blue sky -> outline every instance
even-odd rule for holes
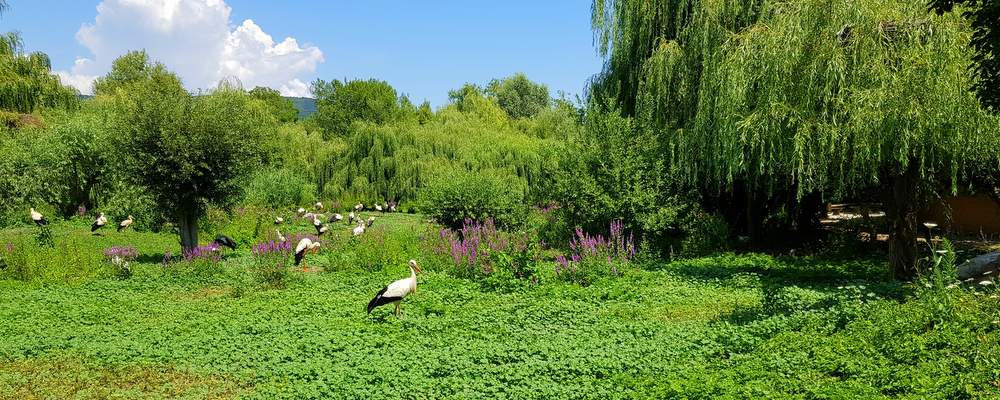
[[[76,1],[12,0],[12,10],[0,17],[0,31],[20,30],[28,50],[46,52],[64,79],[84,88],[92,78],[105,73],[112,59],[129,48],[144,47],[180,74],[190,89],[207,86],[220,75],[239,77],[246,85],[263,84],[291,93],[302,93],[303,85],[315,79],[373,78],[384,79],[417,102],[427,99],[437,106],[447,103],[447,91],[468,82],[482,83],[520,71],[556,91],[581,94],[587,79],[600,70],[601,62],[593,47],[589,21],[590,2],[561,0],[484,2],[451,1],[421,2],[376,0],[368,1],[269,1],[227,0],[220,8],[217,0],[105,0],[102,22],[97,23],[99,1]],[[93,28],[80,41],[78,32],[85,23]],[[272,44],[254,42],[263,33],[273,38]],[[242,36],[227,36],[243,24]],[[296,42],[277,45],[287,37],[294,38]],[[157,30],[151,20],[166,24]]]

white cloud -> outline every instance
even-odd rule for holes
[[[113,60],[131,50],[145,49],[154,60],[160,61],[181,77],[189,90],[213,88],[220,79],[235,77],[247,87],[262,86],[277,88],[286,95],[309,96],[308,86],[299,79],[302,75],[314,72],[317,65],[324,61],[322,50],[314,46],[300,46],[295,38],[286,38],[278,43],[250,19],[231,30],[230,20],[231,8],[222,0],[104,0],[97,7],[98,14],[93,24],[83,24],[76,36],[77,40],[91,51],[93,57],[77,59],[71,71],[57,71],[63,82],[78,88],[82,93],[91,93],[93,80],[109,71]]]

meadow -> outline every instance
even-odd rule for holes
[[[0,399],[97,398],[271,398],[738,399],[1000,399],[1000,305],[995,264],[959,281],[955,265],[990,248],[985,225],[974,240],[949,220],[966,209],[929,213],[958,195],[997,199],[1000,186],[1000,94],[987,83],[1000,75],[989,45],[998,17],[979,1],[766,0],[752,1],[594,0],[590,6],[593,46],[604,61],[579,96],[556,91],[518,71],[480,83],[455,81],[444,104],[430,105],[377,78],[314,79],[308,87],[312,100],[284,98],[282,91],[232,77],[193,90],[185,65],[167,65],[154,50],[126,49],[84,90],[66,85],[50,59],[14,31],[0,36]],[[419,265],[417,292],[410,283],[411,259]],[[18,5],[0,0],[0,18]],[[186,0],[227,9],[224,1]],[[390,302],[402,298],[402,314],[396,316]]]
[[[123,280],[96,266],[91,279],[58,281],[57,275],[77,277],[79,265],[62,265],[41,281],[3,280],[0,296],[0,392],[4,398],[596,398],[991,398],[999,395],[1000,299],[990,290],[927,288],[887,280],[885,261],[779,257],[751,254],[636,263],[617,276],[597,279],[587,286],[555,279],[555,261],[542,261],[538,282],[497,290],[450,273],[447,260],[421,244],[434,230],[421,215],[387,214],[361,238],[350,238],[346,224],[319,254],[310,255],[315,272],[292,272],[282,288],[255,285],[249,275],[252,256],[246,246],[225,254],[219,263],[175,262],[164,264],[161,258],[177,243],[164,233],[130,232],[93,237],[83,223],[58,223],[52,234],[57,243],[77,243],[81,252],[97,252],[109,245],[135,245],[140,252],[131,277]],[[383,284],[405,275],[407,258],[419,259],[427,272],[419,276],[419,291],[404,300],[402,319],[385,307],[366,315],[364,305]],[[385,265],[363,267],[356,259],[379,240],[386,255]],[[5,229],[0,235],[7,242],[36,228]]]

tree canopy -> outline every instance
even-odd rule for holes
[[[533,82],[522,73],[518,73],[503,79],[495,79],[488,84],[485,90],[489,97],[495,99],[497,103],[511,118],[518,119],[531,117],[548,108],[550,103],[550,97],[548,89],[545,85]]]
[[[961,14],[970,20],[973,27],[973,34],[971,40],[971,44],[975,51],[973,59],[979,79],[975,81],[974,87],[982,104],[994,112],[1000,111],[1000,2],[993,0],[929,0],[930,7],[939,13],[951,12],[955,5],[963,5],[967,7]]]
[[[41,52],[25,53],[21,36],[14,31],[0,36],[0,111],[5,110],[9,112],[24,113],[30,113],[41,107],[53,107],[72,108],[78,105],[77,92],[73,89],[62,85],[58,77],[51,73],[51,64],[47,55]]]
[[[273,116],[280,122],[292,122],[298,120],[298,111],[293,102],[289,99],[282,96],[279,91],[270,88],[257,86],[248,93],[254,98],[263,101]]]
[[[640,126],[661,132],[662,151],[669,159],[674,176],[698,186],[724,191],[741,182],[759,192],[789,187],[801,195],[814,190],[846,195],[863,187],[899,187],[897,203],[908,196],[912,206],[888,203],[889,212],[909,219],[892,233],[901,240],[913,237],[915,209],[928,190],[953,189],[967,176],[967,166],[985,163],[997,165],[997,121],[988,117],[968,90],[972,82],[967,67],[972,57],[965,43],[970,29],[959,17],[930,15],[922,5],[910,2],[856,0],[838,3],[824,0],[720,2],[667,0],[649,1],[594,1],[593,20],[598,47],[607,57],[605,69],[591,85],[595,95],[613,97],[625,112],[636,117]],[[907,255],[894,264],[898,275],[912,275],[916,244],[905,243]]]
[[[395,89],[386,82],[374,79],[366,80],[355,80],[343,82],[337,79],[330,81],[318,80],[312,83],[312,92],[316,99],[317,110],[313,117],[317,124],[326,131],[328,135],[339,136],[346,136],[353,122],[358,121],[379,124],[390,122],[400,117],[404,108],[404,97],[398,95]]]
[[[275,130],[275,120],[262,104],[234,85],[224,82],[206,95],[192,96],[180,86],[180,81],[160,64],[150,62],[142,52],[133,52],[116,61],[114,69],[102,81],[101,95],[114,88],[111,117],[112,129],[120,133],[116,138],[123,165],[132,179],[146,189],[180,228],[183,248],[188,249],[197,246],[197,221],[209,204],[226,205],[238,194],[236,181],[261,161],[261,143],[266,134]]]

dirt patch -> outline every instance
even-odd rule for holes
[[[104,366],[87,362],[75,357],[58,357],[0,362],[0,399],[34,399],[77,398],[179,398],[224,399],[234,398],[249,389],[236,381],[213,375],[198,374],[160,365]]]

